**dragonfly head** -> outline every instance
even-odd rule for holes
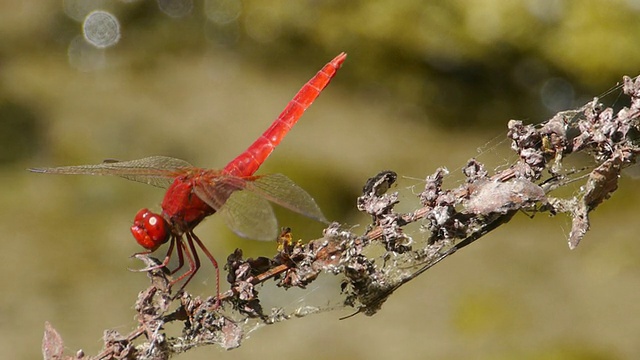
[[[169,226],[164,218],[160,215],[152,212],[145,208],[140,210],[135,217],[133,226],[131,228],[131,232],[138,243],[143,247],[151,251],[155,250],[160,246],[169,240],[170,236]]]

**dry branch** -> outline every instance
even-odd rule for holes
[[[354,314],[374,315],[394,291],[442,260],[508,221],[519,211],[545,212],[554,215],[563,212],[572,218],[572,227],[568,241],[570,248],[575,248],[589,229],[589,214],[616,190],[621,170],[634,163],[640,148],[635,144],[640,110],[640,80],[624,77],[622,92],[630,98],[630,106],[617,112],[600,104],[597,98],[578,109],[559,113],[546,122],[534,126],[513,120],[509,122],[507,136],[519,160],[507,169],[490,174],[481,163],[472,158],[463,168],[465,182],[452,189],[445,189],[442,184],[449,171],[441,167],[425,179],[424,189],[419,195],[420,206],[410,213],[399,213],[394,210],[399,201],[397,192],[388,193],[398,175],[391,171],[382,172],[368,180],[357,202],[358,209],[371,215],[372,221],[363,235],[357,235],[335,222],[324,230],[322,237],[305,244],[293,241],[289,230],[281,233],[279,251],[273,258],[243,259],[241,249],[228,256],[226,267],[230,290],[220,296],[220,306],[214,297],[203,299],[184,292],[174,296],[168,286],[170,279],[166,272],[159,270],[150,271],[151,285],[139,294],[135,307],[139,324],[136,330],[125,336],[111,330],[105,331],[103,352],[93,357],[87,357],[80,351],[73,357],[64,357],[62,339],[48,323],[45,328],[43,351],[45,359],[166,359],[195,347],[216,344],[226,349],[238,348],[248,332],[256,327],[335,308],[353,307]],[[282,290],[294,287],[303,288],[316,280],[322,273],[340,276],[335,303],[315,306],[308,303],[292,310],[281,308],[263,309],[258,288],[272,279]],[[579,169],[567,165],[565,159],[576,153],[588,154],[594,161],[594,167]],[[575,181],[584,181],[580,193],[567,197],[555,197],[553,191]],[[169,322],[182,322],[182,334],[169,335],[163,328]],[[412,223],[420,223],[420,230],[411,232],[405,229]],[[156,264],[154,258],[139,256],[150,265]]]

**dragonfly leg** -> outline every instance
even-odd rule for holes
[[[213,265],[215,269],[216,273],[216,303],[215,307],[217,308],[220,304],[220,273],[218,263],[209,251],[195,234],[192,233],[192,238],[202,250]]]
[[[190,233],[186,233],[187,239],[187,245],[182,241],[179,242],[179,246],[181,246],[183,251],[186,255],[189,266],[189,270],[188,270],[170,283],[173,285],[181,281],[186,278],[185,282],[181,285],[180,289],[176,292],[176,296],[181,293],[181,292],[190,281],[198,270],[200,266],[200,261],[196,250]],[[186,247],[188,244],[189,248]]]
[[[181,238],[175,241],[179,241],[181,245],[177,246],[178,264],[178,266],[173,270],[169,273],[172,275],[174,274],[183,267],[184,263],[183,248],[183,242]]]
[[[175,245],[176,239],[172,237],[169,248],[162,263],[153,266],[149,266],[141,269],[128,269],[131,271],[142,272],[146,272],[156,270],[165,267],[167,267],[169,262],[171,258],[171,254]],[[149,255],[154,251],[148,250],[134,254],[131,256],[144,255]],[[172,274],[176,271],[175,270],[169,273]],[[178,246],[178,250],[180,250],[179,248]]]

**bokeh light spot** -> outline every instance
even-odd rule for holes
[[[193,9],[193,0],[157,0],[158,6],[161,11],[167,15],[174,18],[178,18],[183,17],[191,13]]]
[[[227,24],[236,21],[242,12],[242,4],[240,0],[207,0],[205,4],[205,12],[208,19],[213,22],[220,25]]]
[[[115,16],[105,11],[98,10],[90,13],[85,19],[83,26],[83,34],[86,41],[94,46],[98,48],[105,48],[114,45],[119,41],[120,35],[120,26]]]

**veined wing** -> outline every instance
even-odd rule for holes
[[[220,211],[227,202],[233,193],[245,188],[247,180],[232,175],[224,174],[211,175],[192,180],[194,181],[193,191],[199,198],[216,211]]]
[[[244,190],[248,182],[246,179],[226,174],[221,174],[204,180],[200,178],[193,187],[193,191],[197,196],[220,214],[229,228],[239,236],[257,240],[274,240],[277,235],[277,221],[272,208],[268,201],[256,193]]]
[[[254,181],[247,181],[245,190],[253,192],[266,199],[278,205],[305,216],[327,224],[327,220],[313,198],[304,190],[287,177],[281,174],[269,174],[267,175],[257,176]]]
[[[130,180],[148,184],[159,187],[166,188],[171,184],[176,174],[187,169],[192,168],[192,165],[183,160],[162,156],[154,156],[150,157],[128,161],[106,161],[100,164],[57,167],[51,168],[31,168],[27,170],[38,173],[57,174],[76,174],[99,175],[107,175],[118,176]]]
[[[226,174],[220,174],[209,179],[198,181],[194,188],[194,193],[206,203],[222,215],[226,223],[234,232],[240,236],[258,240],[273,240],[277,235],[277,221],[273,212],[270,202],[319,221],[327,222],[320,209],[309,194],[284,175],[274,174],[244,178]]]
[[[268,201],[255,193],[248,191],[234,191],[220,211],[227,226],[239,236],[251,239],[265,241],[270,241],[275,240],[278,234],[278,226],[276,217],[271,206]]]
[[[240,177],[222,173],[207,179],[202,178],[194,185],[194,193],[207,204],[217,211],[220,211],[225,205],[232,194],[238,191],[251,192],[271,202],[310,218],[323,222],[328,222],[313,198],[304,190],[287,177],[281,174],[271,174],[258,176]]]

